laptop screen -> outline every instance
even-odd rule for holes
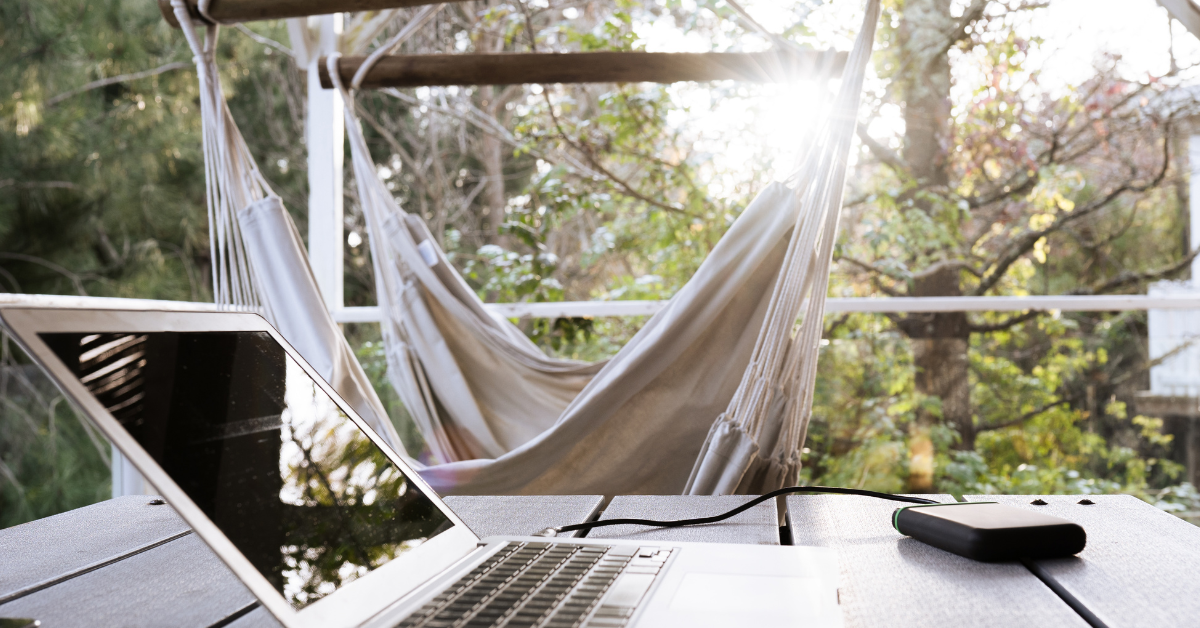
[[[270,335],[264,332],[157,332],[149,333],[44,333],[39,335],[78,378],[265,577],[297,610],[329,594],[453,526],[451,521],[340,409]]]

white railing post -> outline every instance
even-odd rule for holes
[[[1193,249],[1200,244],[1200,177],[1197,172],[1200,168],[1200,135],[1190,135],[1188,143],[1189,182],[1189,219],[1190,225],[1188,246]],[[1191,284],[1200,289],[1200,255],[1192,260],[1191,269]]]
[[[308,68],[306,128],[307,161],[309,188],[308,221],[308,242],[310,263],[327,308],[331,312],[337,312],[343,305],[343,191],[344,123],[341,97],[333,90],[325,90],[320,85],[317,65],[321,56],[337,50],[343,27],[343,15],[339,13],[309,18],[319,23],[319,35],[316,51],[312,52]]]
[[[1152,412],[1153,397],[1192,398],[1200,397],[1200,344],[1187,347],[1150,369],[1150,396],[1144,396],[1141,405],[1147,412]],[[1195,341],[1200,335],[1200,313],[1195,310],[1173,310],[1151,309],[1148,313],[1148,347],[1151,359],[1161,358],[1186,343]],[[1197,172],[1200,161],[1200,135],[1192,135],[1188,142],[1188,156],[1190,175],[1190,231],[1189,246],[1194,247],[1200,242],[1200,177]],[[1192,261],[1190,282],[1162,281],[1149,286],[1148,295],[1161,297],[1170,296],[1179,297],[1200,296],[1200,257]],[[1196,402],[1191,402],[1187,407],[1196,406]],[[1175,405],[1184,402],[1176,400]]]
[[[128,495],[140,495],[158,493],[144,479],[130,460],[123,455],[115,445],[110,445],[111,453],[112,497],[116,498]]]

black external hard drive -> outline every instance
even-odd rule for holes
[[[966,502],[912,506],[897,509],[893,515],[893,525],[901,533],[933,546],[974,560],[990,562],[1016,560],[1023,558],[1055,558],[1072,556],[1083,550],[1086,543],[1086,535],[1083,528],[1077,524],[1061,518],[991,502]]]

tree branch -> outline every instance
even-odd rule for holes
[[[1112,379],[1108,382],[1111,386],[1116,387],[1132,378],[1153,368],[1160,365],[1169,359],[1191,347],[1200,341],[1200,337],[1193,336],[1187,340],[1156,359],[1150,360],[1144,363],[1141,367],[1127,370],[1119,376]]]
[[[850,313],[844,313],[832,321],[823,331],[823,338],[831,338],[835,331],[846,323],[847,323],[850,317]]]
[[[1011,316],[1005,320],[998,323],[990,324],[968,324],[969,333],[990,333],[1007,329],[1022,323],[1036,318],[1046,312],[1040,310],[1031,310],[1019,315]]]
[[[544,89],[542,93],[547,106],[548,112],[560,138],[578,152],[583,155],[592,168],[614,183],[626,195],[664,210],[687,215],[686,211],[682,208],[671,205],[647,196],[636,189],[626,181],[610,171],[599,163],[591,146],[583,144],[582,140],[570,137],[566,132],[554,110],[554,106],[549,97],[548,90]]]
[[[978,427],[977,432],[989,431],[1007,428],[1022,424],[1026,421],[1035,417],[1053,408],[1070,403],[1070,399],[1064,398],[1055,402],[1048,404],[1037,409],[1026,413],[1014,419],[997,423],[990,424]]]
[[[1125,271],[1110,279],[1094,284],[1090,287],[1073,290],[1067,294],[1102,294],[1125,286],[1134,283],[1164,278],[1187,268],[1200,252],[1200,247],[1176,262],[1164,267],[1143,272]]]
[[[902,157],[873,138],[868,132],[866,126],[860,123],[855,131],[863,143],[878,160],[888,166],[899,175],[906,178],[912,178],[911,170]]]
[[[172,62],[156,68],[135,73],[121,75],[93,81],[73,90],[55,96],[46,101],[44,107],[50,108],[62,101],[82,93],[110,85],[149,77],[175,70],[192,67],[191,62]]]
[[[966,28],[982,17],[989,0],[973,0],[972,4],[967,7],[960,18],[956,23],[946,34],[946,41],[934,57],[943,55],[952,47],[960,41],[967,37]]]
[[[1028,175],[1018,184],[1014,185],[1014,180],[1018,176],[1014,173],[1002,184],[996,186],[996,191],[986,196],[975,196],[967,199],[969,208],[975,209],[989,205],[1003,199],[1015,196],[1022,196],[1033,190],[1040,181],[1040,173],[1036,171],[1033,175]]]
[[[274,40],[256,33],[240,23],[237,23],[233,26],[239,31],[253,40],[261,44],[275,49],[295,59],[295,53],[289,48]]]
[[[62,275],[70,280],[80,296],[88,296],[82,282],[81,276],[61,266],[38,257],[18,253],[0,252],[0,259],[9,259],[28,262],[42,266]]]
[[[978,278],[982,276],[983,272],[975,268],[968,262],[964,260],[942,260],[932,264],[922,271],[911,275],[912,280],[920,280],[928,278],[944,270],[949,269],[965,270]]]
[[[1140,185],[1133,183],[1136,172],[1131,172],[1131,178],[1115,188],[1101,198],[1083,207],[1061,215],[1050,225],[1040,230],[1028,230],[1016,236],[994,265],[981,279],[979,284],[971,293],[976,296],[984,294],[996,284],[1013,264],[1032,249],[1038,240],[1063,228],[1069,224],[1085,217],[1105,207],[1127,192],[1142,192],[1157,186],[1164,180],[1170,164],[1170,142],[1164,141],[1162,165],[1157,175],[1145,183]]]
[[[845,261],[866,271],[876,274],[886,276],[894,280],[906,283],[911,279],[910,275],[889,270],[878,266],[872,263],[864,261],[845,255],[834,255],[834,262]]]
[[[795,51],[802,51],[801,47],[795,43],[769,30],[755,19],[735,0],[725,0],[726,5],[732,9],[738,17],[738,21],[751,30],[755,30],[772,41],[776,46],[785,47]],[[710,4],[709,9],[720,18],[721,16]]]
[[[12,186],[23,189],[42,188],[76,189],[77,185],[71,182],[63,181],[45,181],[23,182],[17,182],[13,179],[0,180],[0,189]]]

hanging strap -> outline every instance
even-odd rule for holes
[[[798,447],[811,410],[811,390],[815,377],[818,345],[822,328],[830,260],[838,225],[849,149],[880,8],[878,0],[868,0],[862,27],[846,65],[841,88],[832,111],[798,170],[788,181],[795,186],[797,202],[802,204],[787,251],[783,268],[774,289],[766,317],[748,368],[730,406],[729,416],[758,441],[762,435],[774,396],[782,391],[789,397],[788,417],[773,450],[781,455]],[[808,304],[798,333],[793,339],[792,332],[806,298]]]
[[[172,0],[172,7],[193,52],[199,78],[203,147],[205,164],[206,198],[210,231],[210,252],[212,264],[214,300],[217,304],[250,307],[260,307],[236,215],[238,210],[266,197],[275,195],[259,170],[233,118],[223,94],[215,58],[219,28],[216,24],[205,24],[205,38],[201,44],[185,0]],[[200,5],[207,12],[207,2]]]

